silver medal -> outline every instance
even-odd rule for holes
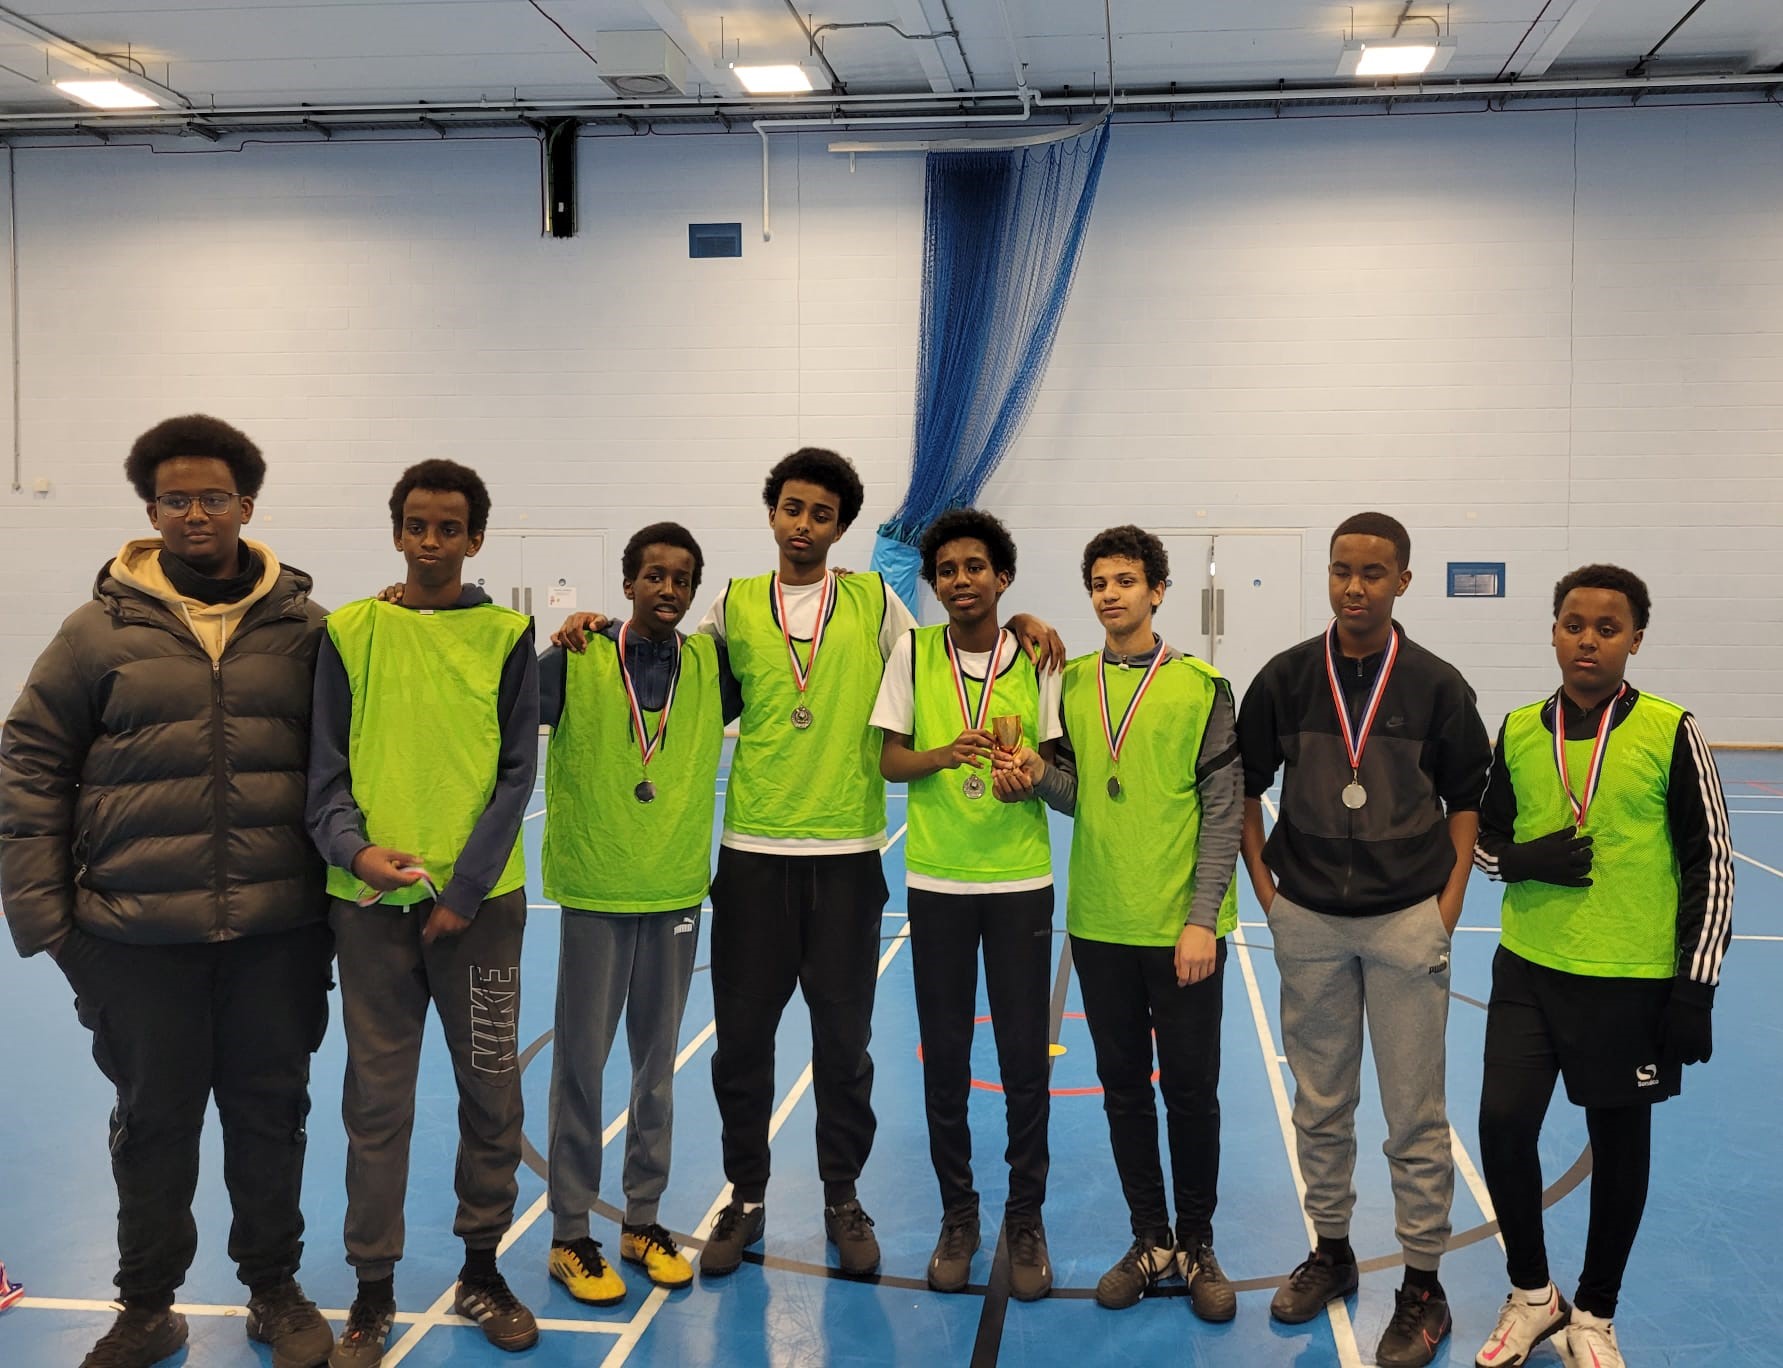
[[[1361,809],[1366,804],[1367,798],[1366,790],[1359,782],[1352,780],[1341,792],[1341,800],[1345,807],[1352,810]]]
[[[962,785],[965,796],[969,799],[981,799],[987,791],[986,786],[982,778],[974,773],[967,776]]]
[[[1123,791],[1119,778],[1111,775],[1108,780],[1106,786],[1108,794],[1111,798],[1119,799]]]
[[[809,729],[813,722],[813,715],[809,708],[800,702],[791,712],[790,719],[794,727],[801,730]]]
[[[638,802],[646,804],[654,801],[656,794],[656,787],[652,781],[644,778],[634,787],[634,796]]]

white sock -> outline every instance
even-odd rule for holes
[[[1520,1288],[1515,1289],[1518,1296],[1527,1304],[1531,1306],[1538,1306],[1546,1304],[1552,1299],[1553,1285],[1551,1282],[1536,1290]]]
[[[1571,1319],[1572,1324],[1593,1326],[1601,1328],[1609,1328],[1613,1322],[1609,1319],[1603,1318],[1575,1307],[1572,1312]]]
[[[764,1204],[761,1202],[743,1202],[741,1205],[745,1214],[753,1212],[762,1209]]]

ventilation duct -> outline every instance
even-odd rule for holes
[[[599,77],[616,95],[629,98],[655,98],[689,94],[690,86],[686,57],[666,34],[658,30],[599,32],[594,43]]]

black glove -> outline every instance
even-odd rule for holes
[[[1710,1059],[1712,1052],[1711,1006],[1698,996],[1675,989],[1666,1007],[1661,1026],[1661,1053],[1664,1058],[1684,1064],[1704,1063]]]
[[[1500,853],[1498,859],[1499,878],[1505,882],[1538,881],[1564,887],[1581,888],[1591,886],[1592,837],[1579,835],[1576,828],[1569,826],[1529,841],[1507,845]]]

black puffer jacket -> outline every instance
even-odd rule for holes
[[[310,577],[286,566],[266,595],[250,606],[215,664],[173,608],[111,576],[109,562],[97,579],[93,600],[72,613],[37,663],[0,737],[0,896],[16,947],[25,956],[56,945],[73,926],[108,939],[134,943],[206,942],[291,929],[325,917],[324,866],[305,833],[304,812],[313,672],[326,614],[309,600]]]

